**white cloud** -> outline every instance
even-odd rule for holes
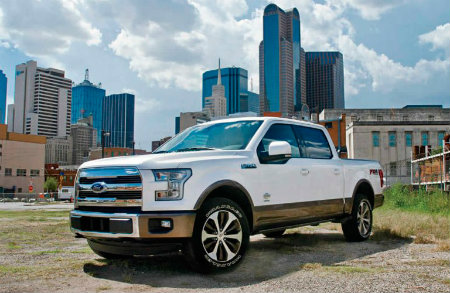
[[[100,44],[102,35],[100,31],[84,18],[78,7],[82,5],[83,1],[71,0],[73,1],[61,0],[35,1],[11,0],[9,1],[2,1],[0,5],[0,38],[12,44],[15,48],[19,49],[28,55],[49,58],[54,58],[54,54],[61,54],[67,52],[73,42],[83,42],[90,46]]]
[[[378,20],[382,14],[404,3],[406,0],[332,0],[327,0],[328,3],[338,6],[343,6],[340,8],[351,8],[357,10],[361,17],[367,20]]]
[[[413,66],[404,66],[398,62],[394,61],[383,54],[379,54],[375,51],[362,44],[356,44],[349,36],[343,35],[338,39],[338,45],[344,55],[344,60],[350,61],[350,64],[357,65],[362,73],[367,73],[365,80],[369,76],[371,80],[371,86],[374,91],[386,93],[392,91],[394,88],[403,86],[405,84],[425,84],[432,75],[442,72],[448,72],[450,64],[449,59],[443,60],[439,59],[433,60],[427,60],[421,59]]]
[[[444,49],[448,51],[450,47],[450,23],[445,23],[447,24],[440,25],[435,28],[435,30],[429,32],[421,35],[419,35],[419,42],[423,44],[428,43],[432,44],[432,50],[440,49]]]
[[[201,87],[201,76],[204,71],[216,67],[218,57],[222,59],[224,66],[236,65],[248,69],[256,80],[258,73],[258,45],[262,37],[262,23],[261,14],[250,19],[237,20],[236,17],[243,15],[248,9],[245,1],[219,2],[196,0],[188,1],[195,13],[190,21],[196,26],[182,28],[178,27],[174,28],[162,23],[158,24],[151,21],[146,25],[141,24],[137,25],[132,20],[125,24],[121,23],[122,28],[119,34],[109,45],[115,54],[129,60],[130,68],[137,72],[138,76],[153,85],[167,88],[172,86],[197,92]]]

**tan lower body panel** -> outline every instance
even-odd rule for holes
[[[254,226],[256,230],[265,228],[266,227],[287,224],[304,220],[330,217],[343,215],[344,203],[343,199],[332,199],[330,200],[325,200],[305,202],[260,206],[254,208]]]

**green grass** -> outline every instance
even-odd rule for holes
[[[438,190],[428,192],[422,189],[418,190],[413,190],[410,186],[401,184],[396,184],[385,190],[384,196],[385,194],[385,201],[384,206],[380,209],[398,209],[403,211],[416,212],[449,216],[450,214],[450,197],[448,193],[445,193]]]
[[[396,184],[385,190],[385,201],[383,207],[374,210],[374,234],[371,239],[378,240],[382,240],[387,238],[396,239],[414,237],[414,242],[423,244],[432,243],[438,243],[443,247],[449,246],[450,230],[450,207],[449,194],[438,190],[427,192],[424,190],[414,190],[409,186],[400,184]]]

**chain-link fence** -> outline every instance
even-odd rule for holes
[[[429,155],[420,157],[412,161],[411,170],[412,174],[411,179],[411,184],[417,186],[424,186],[426,189],[431,188],[438,188],[446,191],[450,191],[450,149],[445,148],[444,151],[433,153]]]
[[[58,193],[0,193],[0,202],[47,202],[54,201],[57,194]]]

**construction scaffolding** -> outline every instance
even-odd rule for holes
[[[413,148],[411,164],[411,184],[419,187],[423,186],[427,189],[425,190],[438,188],[444,191],[450,191],[450,135],[447,135],[442,142],[441,147],[433,150],[430,146],[416,146]]]

